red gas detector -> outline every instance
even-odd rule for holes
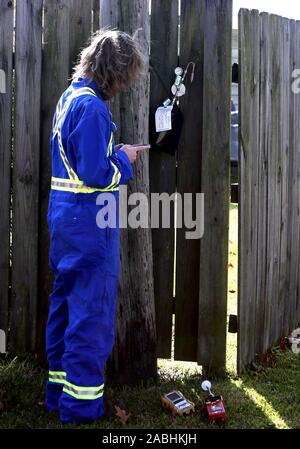
[[[207,380],[202,382],[201,386],[204,391],[208,391],[209,395],[205,398],[204,405],[204,409],[207,414],[208,418],[211,423],[215,423],[224,425],[227,419],[227,417],[224,405],[222,395],[213,395],[211,388],[211,382]]]

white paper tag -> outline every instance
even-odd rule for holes
[[[163,107],[158,107],[155,114],[155,120],[156,132],[166,131],[172,129],[171,117],[171,113],[173,106],[169,106],[165,107],[161,106]]]

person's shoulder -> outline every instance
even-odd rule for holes
[[[85,116],[93,116],[97,115],[110,121],[110,117],[109,113],[108,108],[104,100],[96,95],[86,93],[74,98],[73,103],[73,111],[78,118],[82,118]]]
[[[104,100],[96,95],[88,92],[87,92],[77,97],[75,97],[76,103],[79,108],[82,108],[88,111],[92,111],[99,112],[99,111],[105,114],[105,115],[108,114],[108,108]]]

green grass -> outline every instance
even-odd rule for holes
[[[265,369],[258,373],[251,371],[240,378],[230,373],[224,380],[213,383],[213,388],[216,393],[222,393],[228,414],[227,428],[300,428],[300,357],[289,351],[284,352],[278,351],[276,355],[276,367]],[[167,361],[159,365],[159,381],[158,385],[150,384],[145,388],[137,387],[133,388],[125,387],[119,390],[109,391],[114,398],[123,399],[132,414],[126,428],[212,428],[203,414],[201,404],[204,397],[200,387],[201,377],[200,369],[190,364],[173,363],[171,367]],[[46,374],[31,357],[20,357],[12,358],[8,356],[2,358],[0,362],[0,393],[6,409],[0,414],[0,428],[61,428],[58,414],[48,414],[44,409],[43,404],[45,388]],[[161,407],[159,398],[161,394],[176,388],[181,390],[187,397],[196,403],[196,413],[186,417],[173,417]],[[123,427],[112,419],[100,421],[91,426],[84,426],[91,428],[107,428],[111,429]]]
[[[228,334],[227,357],[227,375],[225,379],[213,383],[213,391],[223,395],[228,416],[227,428],[241,429],[246,428],[300,428],[300,355],[295,355],[290,350],[282,351],[274,349],[275,366],[271,368],[262,368],[258,371],[250,371],[239,378],[236,374],[236,334]],[[202,402],[204,395],[201,389],[201,368],[194,363],[184,363],[159,360],[159,381],[157,385],[150,384],[143,388],[139,387],[108,390],[112,397],[124,400],[132,415],[125,428],[163,428],[167,429],[178,428],[212,428],[202,411]],[[32,356],[22,356],[2,355],[0,359],[0,399],[4,404],[4,411],[0,412],[0,428],[61,428],[58,414],[48,414],[43,406],[47,373],[36,362]],[[228,313],[236,314],[237,280],[237,206],[231,205],[229,248],[229,274],[228,285],[229,295]],[[196,403],[196,413],[190,416],[174,418],[160,406],[160,395],[173,389],[179,389],[190,399]],[[106,428],[111,429],[123,427],[113,419],[107,419],[84,428]]]

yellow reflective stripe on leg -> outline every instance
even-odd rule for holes
[[[57,375],[66,377],[66,372],[62,371],[49,371],[49,375]]]
[[[99,386],[93,387],[88,387],[78,386],[67,381],[65,381],[63,391],[68,394],[78,399],[86,400],[87,399],[93,400],[103,396],[104,387],[104,383]]]
[[[62,371],[49,371],[49,380],[50,382],[64,384],[65,382],[66,377],[66,373]]]

